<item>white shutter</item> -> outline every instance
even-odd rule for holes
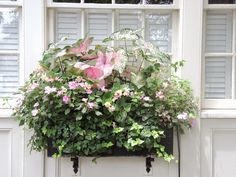
[[[69,38],[61,43],[61,47],[67,45],[69,45],[75,42],[79,39],[81,38],[81,13],[78,11],[69,11],[71,12],[63,11],[57,11],[56,14],[56,41],[58,41],[63,37],[67,37]]]
[[[90,10],[92,11],[88,11],[87,18],[87,31],[89,35],[89,36],[94,37],[94,42],[92,43],[93,45],[94,46],[98,44],[101,44],[102,40],[107,37],[111,34],[111,11],[103,12],[105,11],[92,10],[94,11]],[[96,11],[98,12],[93,12]]]
[[[212,11],[214,12],[208,12],[206,18],[206,52],[220,53],[221,52],[231,52],[232,48],[232,11],[227,12],[216,12]]]
[[[17,12],[12,8],[0,8],[0,50],[18,50],[18,46],[19,40],[18,42],[19,36],[18,31],[19,31],[18,27],[18,23]]]
[[[7,54],[2,54],[0,56],[0,97],[7,97],[12,96],[12,93],[16,91],[19,85],[19,56],[14,54],[8,54],[10,52],[14,52],[14,53],[18,52],[19,44],[19,30],[18,17],[18,13],[15,8],[0,8],[0,50],[4,52],[7,51]]]
[[[11,96],[12,93],[16,91],[16,90],[19,85],[19,57],[16,55],[0,55],[0,96],[3,97],[7,96]]]
[[[231,68],[232,62],[230,58],[222,57],[218,57],[216,58],[206,58],[205,63],[205,98],[210,99],[222,99],[231,98]]]
[[[118,17],[117,22],[118,30],[125,28],[129,28],[135,30],[140,29],[141,27],[141,12],[130,12],[120,11],[118,16],[116,17]]]
[[[157,46],[161,51],[170,52],[171,52],[171,15],[169,14],[154,14],[151,13],[146,15],[146,39],[148,40]]]

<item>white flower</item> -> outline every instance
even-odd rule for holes
[[[180,120],[184,120],[188,119],[188,114],[185,112],[182,113],[177,116],[177,118]]]
[[[33,114],[31,115],[35,117],[38,113],[39,112],[38,109],[33,109],[35,110],[32,110],[31,114]]]
[[[39,103],[37,101],[34,105],[34,107],[38,107],[39,105]]]

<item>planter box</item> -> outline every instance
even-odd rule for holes
[[[147,156],[153,154],[151,150],[151,152],[147,150],[143,149],[145,150],[130,152],[128,151],[124,148],[113,147],[110,151],[103,153],[102,153],[98,155],[102,157],[119,156]],[[169,154],[173,154],[173,129],[168,129],[165,131],[166,137],[167,138],[163,138],[161,142],[162,145],[166,147],[166,152]],[[56,148],[52,146],[52,142],[50,139],[48,142],[48,147],[49,145],[47,152],[48,157],[52,157],[52,155],[56,152],[58,152]],[[67,155],[65,154],[65,156],[69,156]]]

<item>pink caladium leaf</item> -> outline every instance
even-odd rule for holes
[[[92,66],[84,70],[84,73],[88,78],[96,80],[101,80],[99,79],[103,78],[103,74],[104,74],[102,70],[101,69],[94,66]]]

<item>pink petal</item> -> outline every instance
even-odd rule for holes
[[[91,66],[82,62],[78,62],[73,66],[76,68],[82,70],[84,70],[90,67]]]

